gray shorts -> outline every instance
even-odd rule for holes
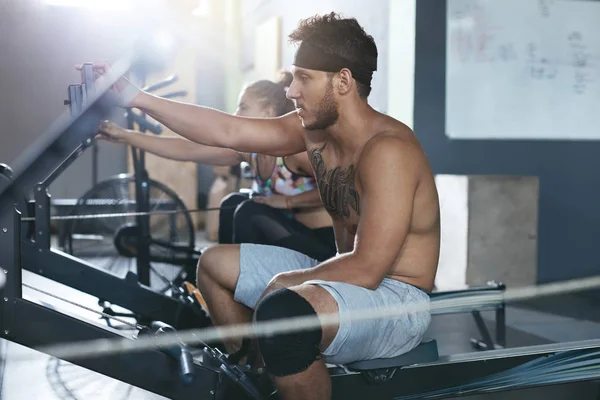
[[[395,357],[407,352],[419,344],[430,323],[431,318],[429,312],[406,313],[398,317],[363,321],[349,321],[343,317],[349,312],[361,309],[400,307],[407,304],[429,302],[429,296],[423,291],[411,285],[391,279],[385,278],[376,291],[342,282],[310,281],[305,283],[318,285],[326,289],[336,301],[339,309],[340,325],[336,337],[323,353],[326,362],[332,364],[346,364],[354,361]],[[314,267],[318,262],[301,253],[280,247],[250,244],[242,244],[240,251],[240,274],[234,296],[235,300],[254,309],[259,298],[272,278],[278,273]]]

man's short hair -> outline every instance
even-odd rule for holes
[[[325,15],[317,15],[300,21],[299,25],[289,36],[290,43],[295,44],[302,42],[306,42],[327,54],[334,55],[348,60],[351,64],[371,73],[377,70],[377,63],[378,51],[373,37],[367,34],[355,18],[344,18],[333,12]],[[356,80],[359,97],[366,98],[371,93],[370,77],[367,82]]]

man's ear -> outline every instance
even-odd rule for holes
[[[338,74],[338,80],[337,85],[340,95],[344,95],[349,94],[354,84],[354,82],[351,71],[347,68],[343,68]]]

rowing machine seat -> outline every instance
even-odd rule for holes
[[[411,365],[437,361],[439,357],[437,343],[437,341],[433,339],[425,339],[411,351],[396,357],[390,358],[376,359],[353,362],[345,365],[350,370],[359,371],[363,371],[387,368],[403,367]]]

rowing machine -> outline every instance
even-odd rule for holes
[[[55,179],[79,157],[92,146],[99,122],[107,117],[112,108],[98,92],[83,90],[94,86],[89,78],[91,66],[84,66],[82,73],[82,84],[70,86],[70,112],[66,115],[43,137],[33,147],[35,151],[30,152],[16,162],[18,168],[11,181],[4,179],[14,199],[22,199],[25,193],[33,193],[33,201],[26,205],[20,203],[19,210],[34,219],[22,231],[21,244],[23,251],[23,268],[96,297],[102,300],[122,307],[130,311],[144,322],[157,320],[162,321],[178,329],[208,326],[211,322],[206,315],[199,316],[195,305],[182,298],[159,294],[145,285],[139,283],[138,277],[130,275],[124,279],[51,247],[50,226],[51,203],[48,188]],[[84,103],[84,96],[88,101]]]

